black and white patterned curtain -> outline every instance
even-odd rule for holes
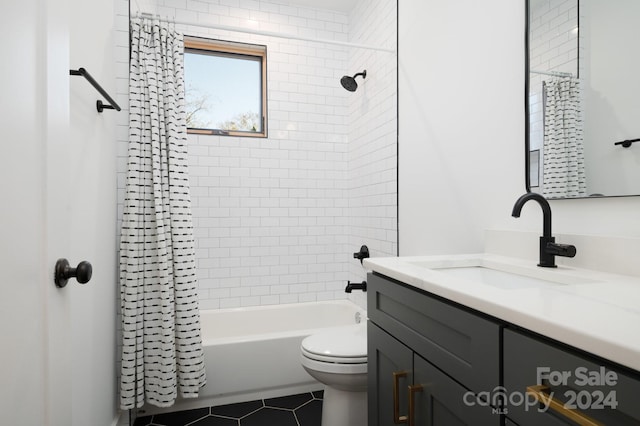
[[[579,81],[571,76],[545,82],[544,89],[545,100],[544,107],[543,177],[543,195],[548,198],[560,198],[586,196],[586,186],[583,141],[583,135]]]
[[[168,23],[137,18],[131,21],[130,102],[128,169],[119,256],[120,274],[122,330],[122,356],[120,390],[120,404],[122,409],[141,407],[145,402],[162,407],[172,406],[179,393],[182,397],[195,397],[206,381],[200,327],[193,231],[187,166],[186,123],[184,108],[183,37]]]

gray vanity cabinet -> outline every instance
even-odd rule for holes
[[[494,318],[381,275],[372,272],[368,277],[368,343],[369,365],[368,378],[369,426],[386,426],[407,423],[411,426],[455,426],[459,425],[488,426],[567,426],[571,425],[640,426],[640,374]],[[534,395],[544,401],[551,394],[557,403],[545,410]]]
[[[497,408],[476,402],[475,394],[481,391],[490,391],[500,384],[500,325],[385,277],[369,273],[368,280],[368,313],[370,322],[368,327],[369,381],[369,425],[388,426],[401,423],[424,426],[499,426],[502,420]]]

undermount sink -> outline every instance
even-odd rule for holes
[[[544,280],[527,276],[515,274],[479,266],[466,267],[444,268],[437,269],[437,271],[457,277],[504,289],[536,288],[563,285],[567,285],[564,283]]]
[[[496,262],[487,262],[480,259],[473,261],[467,259],[458,263],[454,261],[440,262],[426,261],[408,262],[413,265],[423,267],[442,274],[469,282],[479,283],[497,288],[509,290],[529,288],[539,288],[591,283],[596,281],[574,276],[558,274],[552,270],[527,268]]]

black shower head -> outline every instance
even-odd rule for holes
[[[353,77],[347,76],[343,76],[341,79],[341,83],[343,87],[347,90],[351,92],[355,92],[358,86],[355,80],[356,76],[361,76],[366,79],[366,70],[363,71],[363,72],[355,74]]]

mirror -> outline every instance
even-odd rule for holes
[[[640,195],[640,25],[640,0],[527,0],[527,31],[526,130],[527,189],[539,193],[551,199]]]

